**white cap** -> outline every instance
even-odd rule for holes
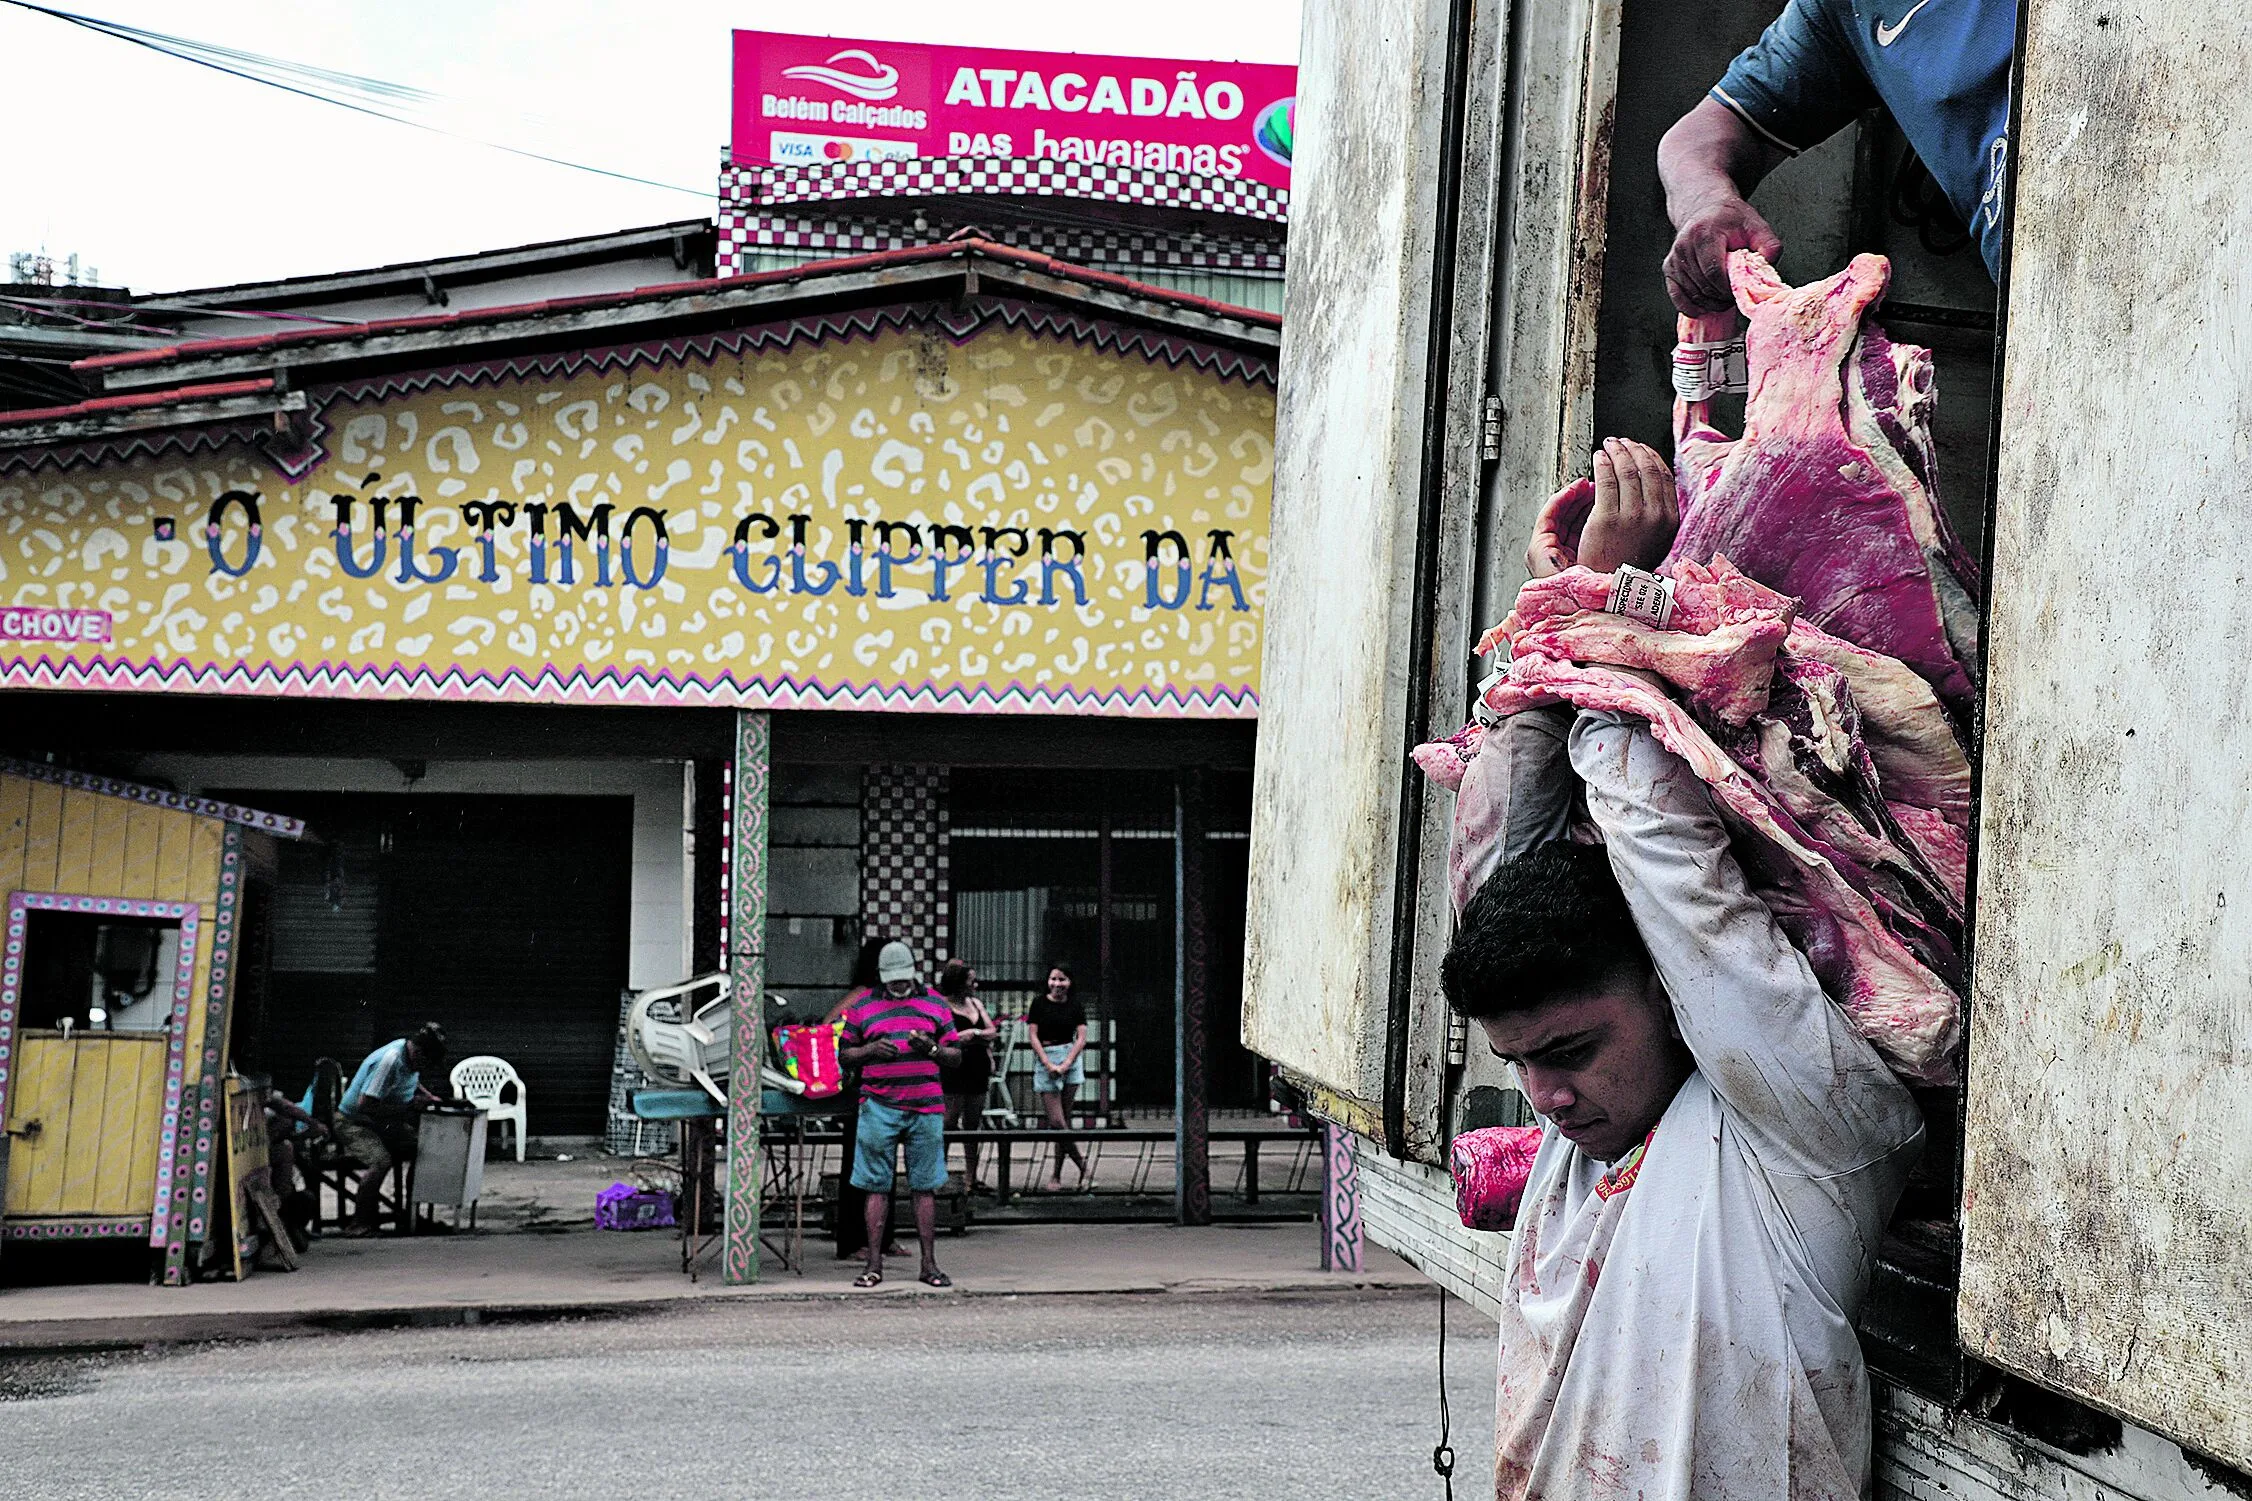
[[[915,954],[905,942],[893,941],[885,944],[879,954],[878,965],[879,978],[885,983],[916,978],[917,972]]]

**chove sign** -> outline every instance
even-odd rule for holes
[[[909,329],[700,359],[668,350],[531,379],[486,367],[324,394],[319,413],[327,456],[294,485],[245,448],[0,479],[0,522],[25,517],[0,560],[0,606],[108,612],[112,639],[0,641],[0,681],[22,685],[197,691],[1190,715],[1255,713],[1269,514],[1273,400],[1263,383],[992,326],[956,346]]]

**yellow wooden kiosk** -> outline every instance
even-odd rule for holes
[[[227,1064],[230,1001],[265,962],[254,941],[279,839],[304,837],[299,820],[53,766],[0,759],[0,895],[5,901],[5,950],[0,954],[0,1180],[6,1184],[0,1242],[131,1239],[150,1245],[168,1285],[188,1280],[188,1250],[209,1234],[224,1174],[220,1105]]]

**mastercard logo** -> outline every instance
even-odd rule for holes
[[[1259,112],[1253,123],[1253,137],[1258,148],[1279,164],[1289,166],[1292,160],[1295,129],[1295,97],[1277,100]]]

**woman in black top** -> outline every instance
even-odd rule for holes
[[[1068,1127],[1067,1107],[1071,1091],[1084,1082],[1083,1055],[1086,1043],[1087,1018],[1083,1007],[1072,995],[1073,981],[1067,968],[1057,963],[1049,968],[1046,997],[1033,1003],[1027,1013],[1035,1059],[1035,1089],[1049,1129],[1062,1130]],[[1078,1165],[1080,1190],[1091,1188],[1089,1164],[1074,1141],[1062,1138],[1057,1145],[1049,1188],[1061,1192],[1064,1163],[1067,1157]]]
[[[947,961],[939,977],[938,990],[951,1009],[960,1049],[961,1063],[952,1067],[940,1063],[940,1082],[945,1101],[945,1119],[948,1130],[975,1130],[980,1126],[992,1070],[991,1044],[999,1029],[977,995],[977,972],[958,958]],[[972,1140],[963,1142],[965,1169],[973,1190],[983,1189],[978,1179],[978,1144]]]

